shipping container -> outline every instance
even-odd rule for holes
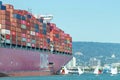
[[[21,27],[22,29],[26,29],[26,25],[22,24]]]
[[[6,39],[9,39],[10,41],[10,35],[8,34],[6,34]]]
[[[11,38],[12,41],[16,41],[16,36],[12,35]]]
[[[5,43],[10,44],[11,43],[10,39],[6,39],[5,42]]]
[[[21,34],[21,28],[16,28],[16,32],[20,32]]]
[[[21,41],[19,39],[17,42],[17,45],[21,46]]]
[[[31,42],[31,40],[29,39],[27,39],[27,42]]]
[[[13,6],[8,4],[2,5],[2,2],[0,2],[0,25],[1,33],[6,39],[6,41],[4,42],[11,44],[9,43],[20,45],[18,46],[30,47],[38,49],[41,48],[45,49],[50,50],[50,44],[53,43],[55,51],[60,52],[72,53],[72,39],[69,34],[64,33],[64,31],[63,31],[56,26],[56,24],[52,23],[44,23],[44,17],[36,18],[32,14],[25,10],[20,10],[14,9],[14,7]]]
[[[31,47],[31,43],[27,43],[27,46]]]
[[[0,1],[0,5],[2,5],[2,1]]]
[[[11,27],[8,25],[0,24],[0,29],[5,29],[10,30]]]
[[[0,5],[0,10],[6,10],[6,6],[2,5]]]
[[[10,34],[10,30],[5,29],[1,29],[1,34]]]
[[[18,35],[16,39],[18,40],[16,41],[21,41],[22,38],[19,36]]]
[[[26,46],[26,42],[21,42],[22,47],[23,46]]]
[[[16,40],[12,40],[12,42],[11,43],[16,45],[17,44]]]

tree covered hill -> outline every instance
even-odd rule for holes
[[[120,43],[107,43],[93,42],[73,42],[73,54],[77,59],[77,61],[87,61],[91,58],[95,57],[96,58],[103,58],[101,59],[112,58],[110,57],[114,54],[117,59],[119,58],[120,60]]]

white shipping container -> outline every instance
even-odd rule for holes
[[[34,35],[35,35],[35,32],[31,33]]]
[[[1,29],[1,34],[9,34],[10,36],[10,30],[5,29]]]
[[[70,43],[69,39],[68,41],[67,39],[67,43]]]
[[[34,31],[30,31],[31,36],[32,34],[32,32]]]
[[[27,43],[27,46],[31,46],[31,43]]]
[[[11,43],[11,42],[8,38],[7,40],[6,38],[5,43]]]
[[[22,38],[22,41],[25,42],[26,42],[26,38]]]
[[[35,32],[31,31],[30,32],[31,35],[35,35]]]
[[[21,27],[22,29],[26,29],[26,25],[23,25],[22,23]]]

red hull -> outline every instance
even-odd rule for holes
[[[58,71],[59,71],[61,67],[65,65],[68,61],[72,59],[72,56],[68,55],[58,54],[52,54],[48,52],[49,53],[41,52],[26,50],[18,49],[4,48],[0,48],[0,72],[6,73],[11,75],[14,76],[26,76],[37,75],[35,76],[40,75],[50,75],[57,72]],[[49,63],[53,63],[52,65]]]

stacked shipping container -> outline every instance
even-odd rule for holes
[[[69,34],[64,33],[64,31],[63,31],[56,26],[56,24],[52,23],[44,23],[44,17],[38,18],[40,19],[35,18],[32,14],[27,11],[23,10],[15,10],[13,6],[8,4],[4,5],[3,6],[1,1],[0,4],[0,23],[1,37],[2,41],[0,41],[6,45],[8,45],[12,46],[25,48],[29,49],[42,50],[50,51],[52,46],[54,52],[57,53],[72,54],[72,39]]]

